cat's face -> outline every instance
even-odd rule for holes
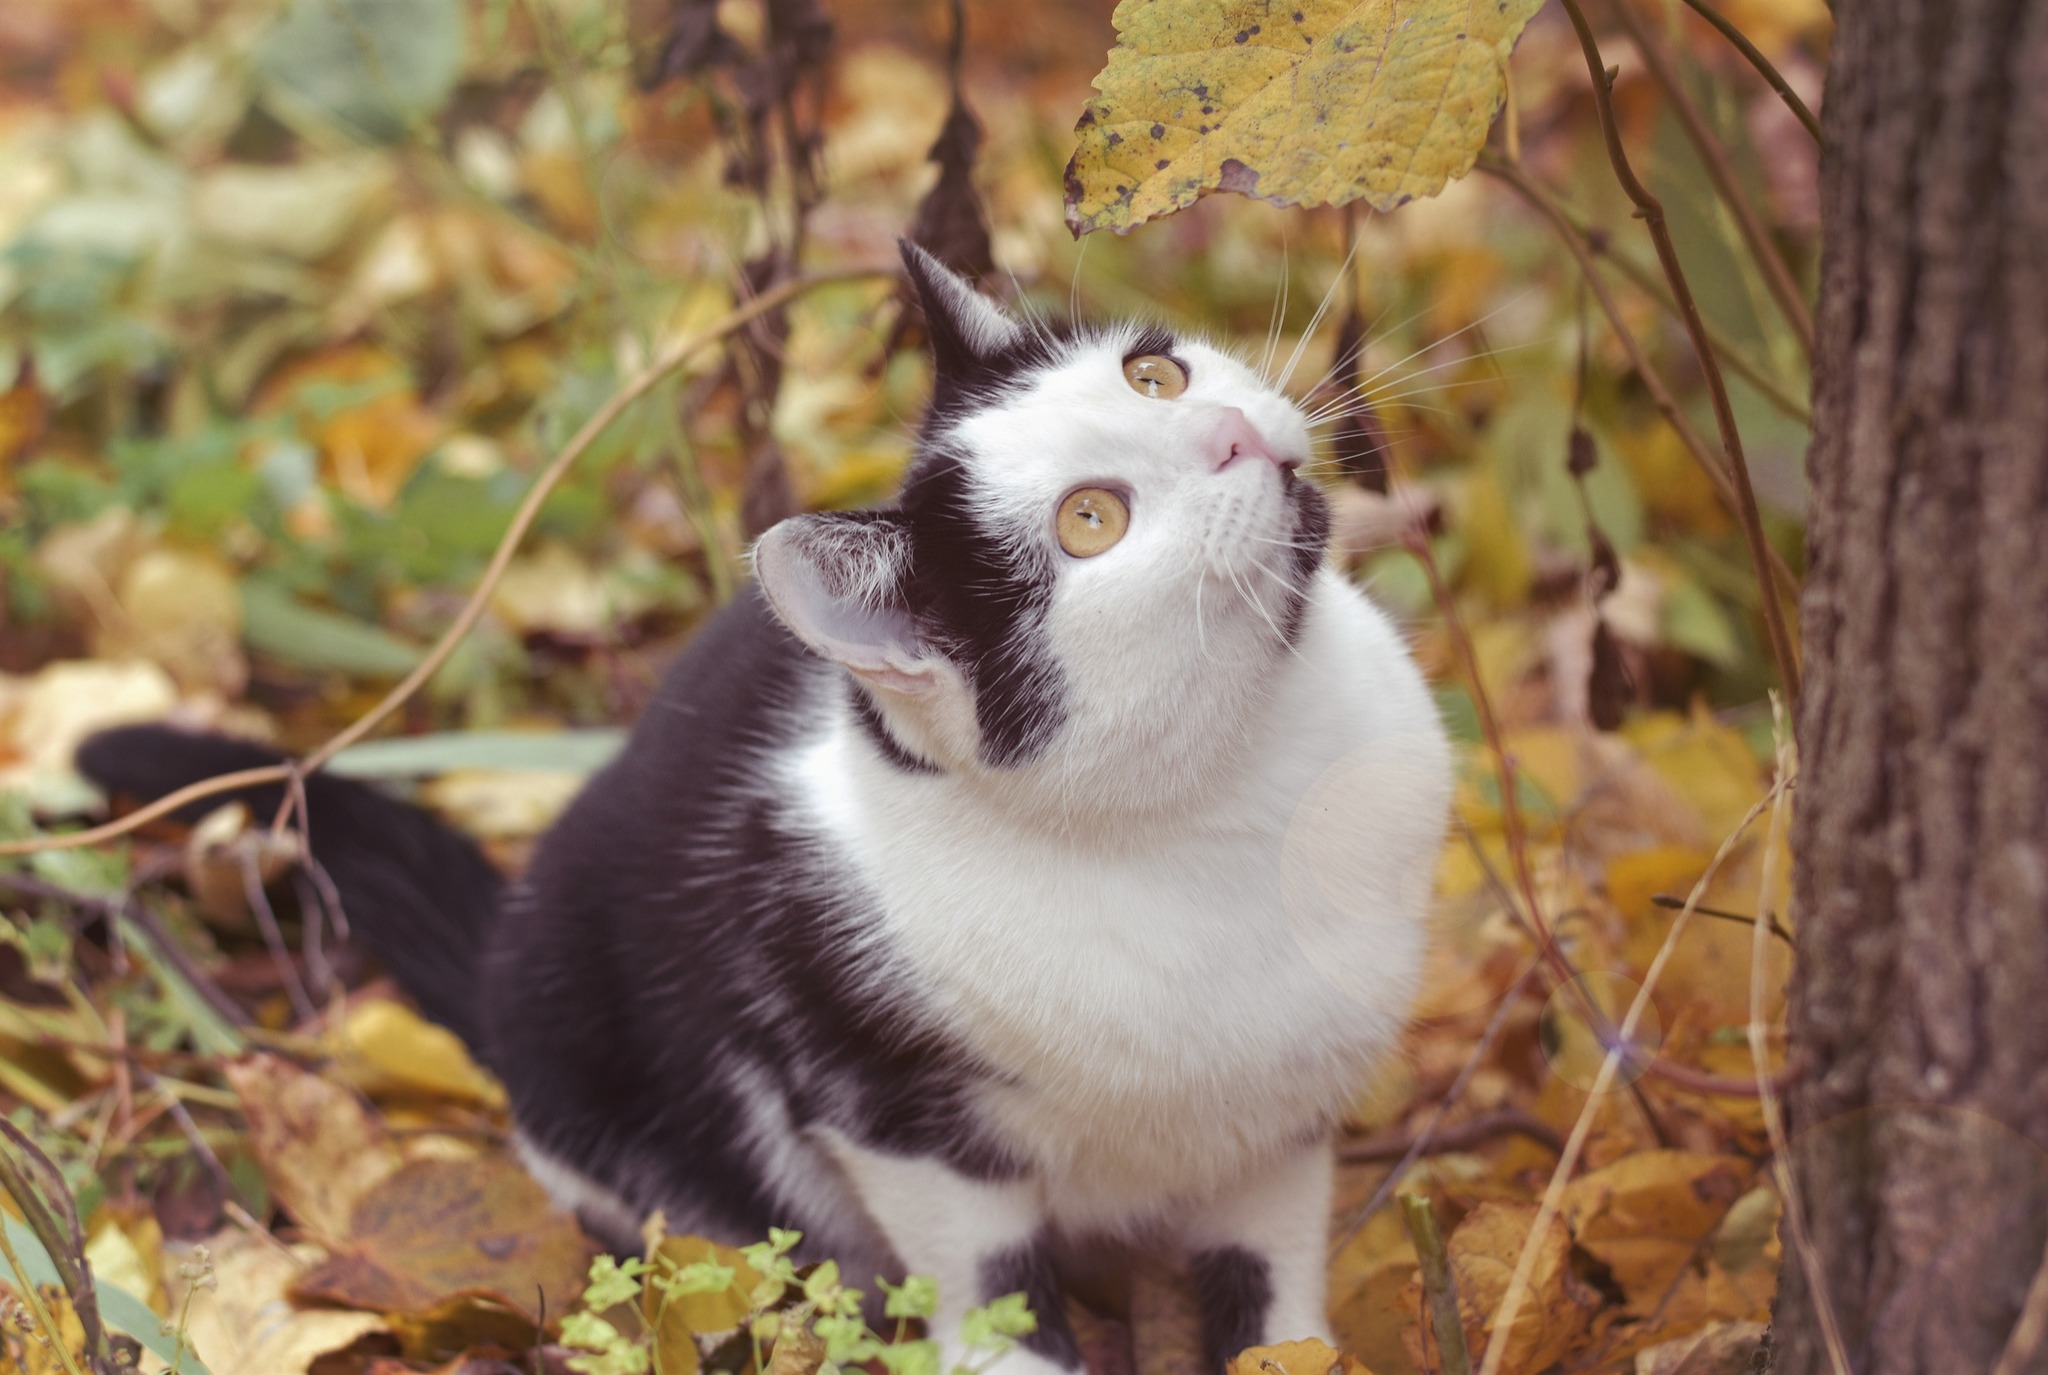
[[[1236,359],[1202,343],[1143,326],[1074,329],[1017,322],[919,250],[905,248],[932,333],[936,370],[932,408],[898,507],[885,511],[796,517],[762,537],[755,564],[770,601],[794,633],[865,681],[893,735],[912,753],[946,769],[983,771],[1067,791],[1092,777],[1109,797],[1138,807],[1186,784],[1243,736],[1298,628],[1328,532],[1327,504],[1297,470],[1310,459],[1310,431],[1301,410]]]

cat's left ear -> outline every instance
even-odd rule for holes
[[[893,512],[847,512],[802,515],[781,521],[761,536],[753,548],[754,572],[775,614],[793,634],[821,656],[840,664],[876,688],[915,696],[937,691],[952,675],[950,663],[921,638],[902,593],[909,571],[910,535]]]
[[[945,266],[939,259],[906,238],[899,245],[908,276],[915,287],[925,316],[936,366],[941,373],[973,365],[1014,341],[1022,331],[1021,324],[964,278]]]

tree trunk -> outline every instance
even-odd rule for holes
[[[1810,576],[1802,607],[1808,687],[1797,718],[1803,770],[1796,802],[1798,965],[1790,1013],[1792,1046],[1808,1072],[1787,1097],[1811,1251],[1803,1261],[1789,1232],[1773,1340],[1775,1370],[1796,1375],[1834,1370],[1817,1316],[1816,1272],[1855,1373],[2048,1371],[2048,1351],[2012,1334],[2032,1286],[2048,1304],[2048,1275],[2037,1281],[2048,1231],[2048,681],[2048,4],[2019,0],[1853,0],[1838,5],[1824,117],[1824,248],[1817,344]]]

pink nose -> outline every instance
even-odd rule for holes
[[[1208,450],[1213,468],[1219,471],[1240,458],[1259,458],[1289,473],[1300,466],[1300,459],[1282,455],[1256,428],[1241,409],[1236,407],[1222,407],[1220,422],[1208,441]]]

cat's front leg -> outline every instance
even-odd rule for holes
[[[1221,1372],[1229,1359],[1248,1347],[1308,1338],[1332,1341],[1326,1315],[1326,1252],[1334,1173],[1334,1150],[1327,1139],[1288,1154],[1246,1180],[1240,1187],[1193,1211],[1181,1231],[1203,1318],[1205,1357],[1212,1372]]]
[[[938,1309],[927,1330],[940,1343],[945,1371],[987,1359],[966,1349],[960,1331],[965,1312],[1009,1293],[1024,1292],[1038,1328],[993,1365],[991,1375],[1071,1375],[1083,1366],[1077,1341],[1068,1321],[1037,1190],[1029,1179],[991,1180],[969,1177],[932,1158],[888,1155],[838,1139],[831,1150],[870,1217],[879,1227],[908,1273],[932,1277],[938,1283]],[[847,1277],[858,1286],[873,1277]]]

